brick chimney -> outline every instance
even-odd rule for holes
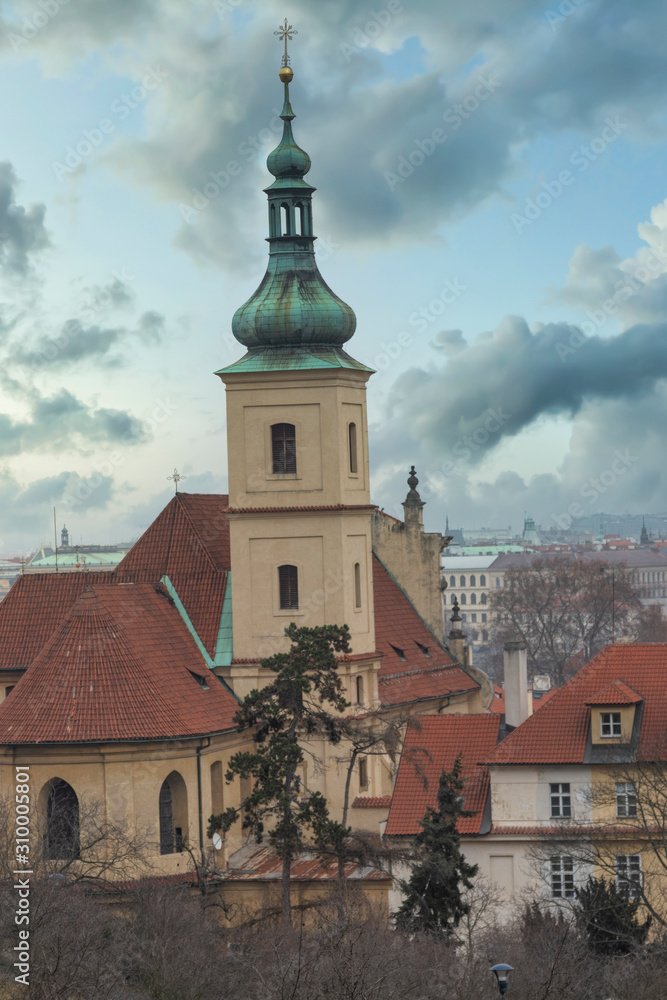
[[[505,713],[506,725],[513,727],[519,726],[529,716],[527,677],[527,646],[523,639],[505,642],[503,651],[504,669]]]

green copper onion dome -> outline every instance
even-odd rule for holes
[[[266,273],[258,289],[235,313],[232,323],[233,335],[250,351],[269,348],[303,348],[340,347],[352,337],[356,326],[354,311],[330,289],[320,274],[315,259],[312,220],[312,194],[315,189],[304,178],[311,166],[310,156],[295,143],[291,123],[294,118],[289,99],[289,84],[293,75],[290,66],[284,66],[279,73],[286,92],[282,111],[283,133],[280,143],[269,155],[266,165],[276,180],[264,191],[268,197],[269,223],[269,260]]]

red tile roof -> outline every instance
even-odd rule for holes
[[[556,692],[549,702],[508,735],[488,758],[489,764],[583,763],[590,723],[590,703],[619,679],[644,701],[640,738],[638,752],[640,759],[667,759],[667,643],[650,644],[625,644],[606,647]]]
[[[415,701],[436,698],[477,689],[480,685],[457,664],[449,656],[417,612],[407,597],[377,557],[373,556],[373,579],[375,614],[376,647],[384,654],[378,677],[380,700],[383,705],[397,705]]]
[[[505,692],[503,688],[494,683],[494,696],[489,709],[490,712],[501,714],[505,714]],[[556,692],[557,688],[552,688],[547,691],[541,691],[533,688],[532,693],[533,712],[535,712],[550,700]]]
[[[57,573],[31,574],[20,577],[0,604],[0,671],[26,669],[56,628],[67,615],[72,605],[80,595],[87,584],[110,583],[112,575],[108,572],[75,573]]]
[[[392,795],[387,796],[358,796],[353,800],[352,805],[353,808],[377,808],[388,809],[391,803]]]
[[[212,657],[215,651],[230,560],[229,522],[227,518],[228,500],[227,495],[177,493],[119,564],[113,576],[120,581],[156,583],[165,575],[169,577],[198,635]]]
[[[463,776],[465,780],[465,809],[474,812],[471,816],[459,819],[458,829],[461,834],[478,834],[480,830],[489,790],[489,774],[487,768],[477,766],[497,743],[500,723],[500,716],[491,714],[468,715],[422,716],[409,724],[402,752],[385,834],[389,836],[413,836],[421,831],[420,823],[428,807],[435,808],[440,777],[443,770],[450,771],[459,752],[463,754]]]
[[[277,855],[272,847],[264,845],[250,845],[239,850],[230,856],[224,878],[230,881],[278,881],[282,879],[282,861]],[[292,862],[289,878],[293,881],[330,881],[338,878],[337,862],[323,863],[316,853],[304,852]],[[381,881],[391,883],[391,876],[372,866],[362,865],[355,862],[346,862],[345,867],[345,877],[350,880]]]
[[[234,698],[202,663],[201,655],[183,621],[170,601],[149,584],[97,585],[86,588],[29,668],[19,684],[0,706],[0,744],[57,743],[124,740],[171,739],[234,729],[233,717],[238,706]]]
[[[587,701],[586,704],[599,706],[614,705],[627,705],[636,704],[642,701],[642,697],[627,686],[623,681],[618,680],[613,682],[602,691]]]

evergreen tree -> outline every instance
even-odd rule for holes
[[[589,949],[596,954],[611,955],[628,954],[644,943],[652,922],[651,915],[642,923],[636,916],[641,903],[639,898],[630,898],[626,888],[617,888],[614,882],[590,876],[585,886],[576,890],[575,914],[578,923],[585,935]]]
[[[235,719],[240,728],[256,727],[253,738],[258,747],[255,752],[242,751],[232,756],[226,775],[227,783],[237,776],[253,779],[253,789],[241,805],[209,819],[209,837],[216,829],[227,830],[243,815],[243,827],[253,833],[258,843],[264,839],[265,825],[269,822],[268,839],[283,862],[282,889],[282,910],[285,923],[291,923],[290,870],[292,861],[307,844],[307,830],[313,831],[318,842],[322,839],[322,830],[332,831],[325,799],[320,793],[311,794],[303,786],[299,771],[305,755],[298,741],[318,734],[334,745],[341,739],[341,718],[331,712],[341,712],[348,706],[337,669],[336,653],[350,653],[348,626],[298,627],[292,622],[284,631],[292,643],[289,652],[277,654],[261,661],[261,665],[275,674],[274,680],[260,690],[254,690],[244,698]]]
[[[470,889],[479,866],[467,863],[461,851],[457,822],[460,817],[472,814],[463,808],[462,755],[458,754],[451,773],[443,772],[440,778],[436,809],[429,808],[421,824],[422,830],[415,839],[418,862],[413,869],[409,880],[402,887],[407,896],[395,917],[398,928],[411,933],[422,931],[437,937],[449,937],[470,908],[463,899],[462,888]]]

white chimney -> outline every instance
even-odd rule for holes
[[[526,720],[529,714],[527,679],[527,647],[525,642],[521,640],[505,642],[503,651],[504,667],[505,719],[508,726],[516,727]]]

